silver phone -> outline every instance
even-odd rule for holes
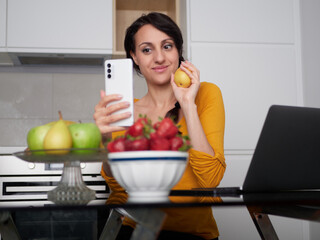
[[[106,95],[115,94],[120,94],[124,97],[119,101],[127,101],[131,104],[128,108],[120,110],[113,114],[130,111],[132,114],[130,118],[124,119],[109,125],[118,126],[129,126],[133,125],[134,121],[134,114],[133,109],[134,111],[133,88],[133,63],[131,59],[127,58],[125,59],[118,59],[106,60],[104,64],[105,70],[105,89]],[[113,102],[109,104],[117,103],[118,102]]]

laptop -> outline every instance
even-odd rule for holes
[[[268,192],[273,192],[293,190],[305,190],[320,189],[320,109],[314,108],[273,105],[269,110],[262,129],[244,182],[242,187],[221,187],[210,189],[204,189],[210,191],[215,195],[226,195],[235,196],[243,193]]]
[[[273,105],[270,108],[264,124],[250,165],[243,185],[242,190],[246,192],[262,192],[294,190],[320,189],[320,109],[316,108],[298,107]]]

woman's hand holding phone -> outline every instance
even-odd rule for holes
[[[94,119],[102,134],[105,140],[111,137],[111,133],[115,131],[121,131],[132,125],[134,121],[133,114],[134,109],[133,93],[133,74],[132,59],[111,59],[105,61],[104,65],[105,71],[105,91],[101,90],[99,103],[95,107]]]
[[[122,112],[120,113],[116,113],[117,111],[128,108],[130,107],[130,103],[126,101],[121,101],[122,96],[118,94],[114,94],[106,95],[104,90],[100,90],[100,99],[99,103],[95,107],[94,118],[95,122],[104,138],[104,139],[111,138],[111,133],[115,131],[121,131],[127,129],[127,127],[116,126],[114,123],[124,119],[130,118],[133,114],[129,111]],[[110,103],[114,102],[117,101],[117,103],[111,104]]]

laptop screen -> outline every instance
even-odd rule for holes
[[[297,107],[273,105],[270,108],[260,135],[243,187],[243,191],[248,192],[262,192],[289,190],[320,189],[320,109],[316,108]]]

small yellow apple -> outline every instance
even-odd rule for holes
[[[191,80],[187,74],[182,70],[179,68],[178,68],[175,73],[174,76],[174,80],[177,86],[179,87],[188,88],[191,84]]]

